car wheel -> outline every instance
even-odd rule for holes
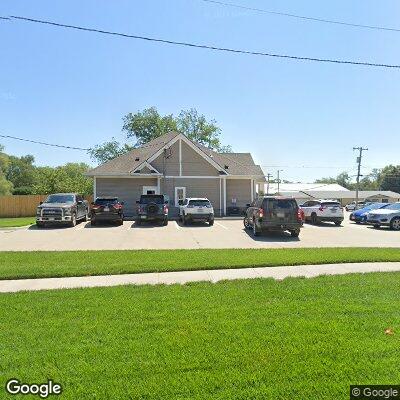
[[[336,226],[341,226],[342,222],[340,221],[336,221],[334,222]],[[358,221],[357,223],[359,223]]]
[[[251,228],[251,226],[247,217],[244,217],[243,224],[244,222],[244,227],[246,230],[250,230]]]
[[[45,224],[42,222],[36,222],[36,224],[37,228],[41,228],[45,227]]]
[[[292,237],[299,237],[300,231],[301,230],[291,230],[290,233]]]
[[[187,219],[185,215],[186,214],[183,214],[182,219],[182,223],[183,225],[187,225]]]
[[[311,216],[311,222],[314,226],[315,225],[318,223],[318,219],[316,214],[314,212]]]
[[[214,224],[214,219],[210,219],[212,220],[209,220],[209,226],[213,226]]]
[[[163,222],[163,226],[167,226],[168,224],[168,218],[165,218]]]
[[[390,224],[390,228],[393,230],[398,231],[400,230],[400,217],[396,217],[392,219]]]
[[[380,225],[379,224],[375,224],[372,226],[376,229],[379,229],[380,227]]]
[[[95,226],[97,222],[96,221],[95,219],[91,219],[91,225],[94,226]]]
[[[75,227],[77,222],[76,218],[76,214],[72,214],[71,220],[69,224],[71,228],[72,227]]]
[[[136,219],[136,220],[135,224],[139,226],[140,226],[142,222],[140,218]]]
[[[257,222],[253,221],[253,236],[257,237],[258,236],[260,235],[260,232],[256,225],[256,223]]]

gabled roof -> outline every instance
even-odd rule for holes
[[[136,148],[97,167],[91,170],[86,173],[87,176],[114,175],[130,175],[137,167],[143,163],[179,134],[176,132],[171,132],[155,139],[140,147]]]
[[[171,132],[155,139],[143,146],[134,149],[87,172],[87,176],[120,176],[132,175],[136,169],[159,152],[180,134],[176,132]],[[260,166],[256,165],[250,153],[218,153],[196,142],[190,141],[194,145],[203,153],[205,158],[209,160],[213,165],[217,166],[228,175],[238,176],[249,175],[264,178],[264,174]]]

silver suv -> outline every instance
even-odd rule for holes
[[[374,210],[370,212],[367,216],[367,223],[372,225],[376,228],[380,228],[382,226],[389,226],[393,230],[400,231],[400,202],[396,202],[382,209]]]

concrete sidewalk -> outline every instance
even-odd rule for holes
[[[205,281],[214,283],[223,280],[266,278],[272,278],[277,280],[281,280],[288,277],[314,277],[322,275],[341,275],[351,273],[386,272],[400,271],[400,262],[394,262],[392,263],[367,263],[312,265],[254,268],[234,269],[205,270],[203,271],[188,271],[153,273],[147,273],[101,276],[54,278],[36,279],[4,280],[0,281],[0,292],[4,293],[11,292],[74,288],[100,287],[128,285],[184,284],[190,282],[196,282]]]

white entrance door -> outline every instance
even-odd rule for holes
[[[175,187],[175,206],[177,207],[182,204],[186,197],[186,187]],[[180,203],[181,201],[181,204]]]
[[[149,194],[158,194],[158,187],[156,186],[143,186],[143,193],[144,195]]]

